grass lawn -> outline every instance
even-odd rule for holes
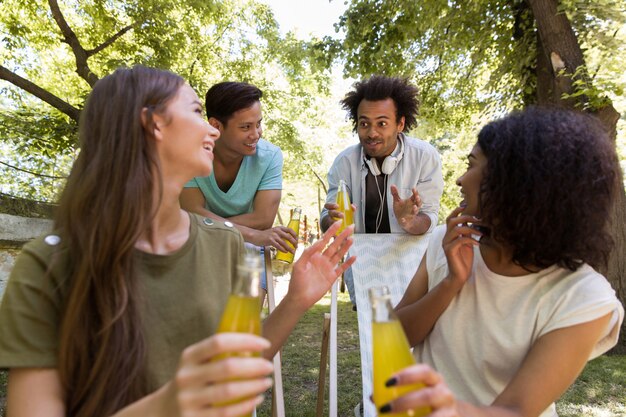
[[[305,314],[285,344],[282,355],[283,379],[286,415],[290,417],[314,417],[316,411],[319,368],[324,314],[330,312],[330,295],[327,295]],[[337,363],[338,385],[338,416],[354,416],[353,409],[361,400],[361,375],[357,315],[353,310],[347,293],[339,293],[338,302],[338,321],[337,325],[338,341]],[[268,394],[264,403],[257,413],[258,417],[271,417],[271,394]],[[324,415],[328,416],[328,386],[329,374],[327,369],[326,378],[325,401]]]
[[[283,350],[283,382],[284,386],[286,415],[290,417],[306,417],[315,416],[317,387],[323,314],[329,311],[330,296],[326,296],[304,316],[288,340]],[[588,363],[582,374],[557,403],[558,414],[562,417],[611,417],[626,416],[626,355],[605,355]],[[338,302],[338,417],[352,417],[354,407],[361,399],[361,381],[358,330],[356,313],[352,311],[347,293],[339,293]],[[271,394],[258,412],[258,417],[270,417]],[[324,415],[328,416],[328,372],[326,381],[325,408]]]
[[[286,343],[283,349],[283,379],[285,396],[286,416],[291,417],[311,417],[315,415],[317,389],[323,320],[324,313],[329,312],[330,297],[328,295],[312,308],[302,319]],[[612,355],[601,357],[588,363],[584,371],[556,405],[560,417],[611,417],[626,416],[626,355]],[[347,294],[340,293],[338,307],[338,417],[352,417],[354,407],[361,399],[361,384],[358,330],[356,314],[352,310]],[[0,371],[0,417],[5,416],[6,373]],[[259,410],[258,417],[270,417],[271,394],[267,394],[266,400]],[[324,415],[328,415],[328,376],[327,374]]]

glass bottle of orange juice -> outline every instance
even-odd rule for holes
[[[298,239],[299,235],[299,231],[301,212],[301,208],[294,208],[287,228],[293,229]],[[284,252],[280,251],[277,251],[276,260],[284,262],[290,264],[293,262],[295,254],[290,252]],[[294,249],[296,248],[288,241],[284,241],[288,246]]]
[[[387,286],[369,288],[369,296],[372,307],[373,370],[373,399],[377,409],[395,399],[409,392],[423,388],[424,384],[416,384],[386,387],[385,383],[394,373],[415,363],[407,339],[400,322],[394,312],[391,303],[391,297],[388,287]],[[418,417],[428,415],[431,411],[429,407],[422,407],[406,412],[384,414],[390,417]]]
[[[336,234],[338,235],[340,233],[347,227],[354,223],[353,218],[353,213],[350,198],[348,193],[346,184],[344,180],[340,180],[337,196],[336,202],[339,206],[338,211],[343,213],[342,223],[339,229]]]
[[[258,253],[250,252],[245,255],[242,265],[241,263],[238,267],[239,280],[235,285],[229,297],[216,333],[228,332],[245,333],[249,333],[257,335],[261,335],[260,304],[259,290],[261,271],[262,273],[261,259]],[[252,354],[239,353],[225,353],[214,357],[213,360],[220,360],[228,357],[237,356],[258,356],[258,353]],[[215,405],[223,405],[235,403],[247,399],[243,397],[242,398],[227,402],[221,403]],[[253,415],[252,413],[243,417],[249,417]]]

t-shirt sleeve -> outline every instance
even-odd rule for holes
[[[258,190],[281,190],[282,188],[283,156],[281,150],[277,148],[273,155],[269,164],[267,168],[259,185]]]
[[[548,311],[549,317],[545,318],[546,322],[540,332],[540,336],[557,329],[573,326],[594,320],[611,313],[611,319],[602,336],[594,348],[589,359],[593,359],[607,351],[618,342],[619,330],[624,319],[624,309],[615,295],[614,291],[604,277],[587,267],[590,272],[584,273],[583,277],[572,282],[562,283],[569,287],[560,291],[562,295],[552,303],[552,308]]]
[[[0,368],[27,367],[54,367],[57,363],[57,351],[58,329],[61,311],[61,302],[58,296],[59,289],[54,286],[46,274],[46,265],[38,256],[27,250],[23,250],[16,261],[8,282],[0,307]]]

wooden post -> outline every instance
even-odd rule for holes
[[[284,395],[281,364],[281,351],[279,350],[273,358],[274,370],[274,385],[272,391],[272,417],[285,417],[284,400]],[[276,305],[274,290],[274,283],[270,252],[270,248],[266,246],[264,249],[266,278],[268,297],[269,310],[270,314],[274,309]]]
[[[328,360],[329,333],[330,327],[330,314],[325,312],[324,316],[322,340],[320,363],[319,369],[317,401],[316,417],[320,417],[323,415],[325,391],[325,379]]]

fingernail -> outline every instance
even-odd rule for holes
[[[391,410],[391,405],[388,403],[379,408],[379,412],[384,414],[385,413],[389,413]]]
[[[396,377],[392,377],[385,382],[385,386],[388,387],[394,386],[396,385],[398,381]]]

